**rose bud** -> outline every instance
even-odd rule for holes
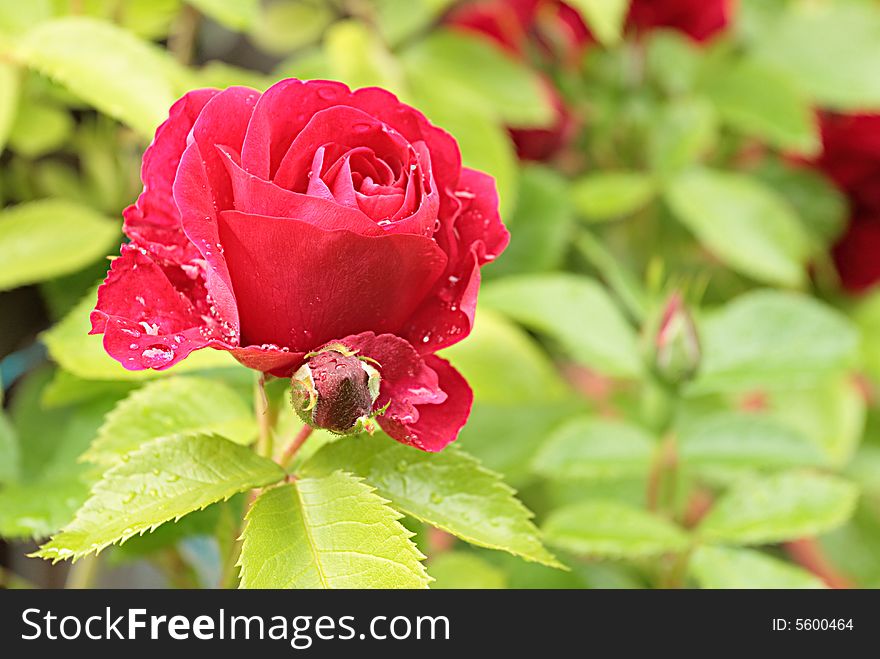
[[[313,427],[327,430],[339,434],[355,434],[365,431],[371,433],[375,431],[373,406],[379,396],[381,377],[375,367],[369,364],[367,358],[361,358],[341,344],[333,344],[311,355],[308,359],[293,375],[291,381],[291,401],[294,409],[303,421]]]
[[[659,326],[654,339],[654,363],[656,371],[664,381],[670,384],[681,384],[691,379],[696,373],[700,363],[701,352],[697,330],[691,315],[679,293],[672,293],[661,315]]]
[[[261,92],[244,87],[193,90],[176,102],[143,157],[143,193],[123,213],[127,239],[99,291],[90,333],[103,335],[104,349],[127,369],[168,369],[199,349],[225,350],[246,367],[288,379],[323,348],[336,342],[381,365],[381,388],[373,409],[388,408],[376,421],[392,438],[427,451],[438,451],[455,440],[469,415],[473,394],[463,377],[436,352],[466,338],[473,326],[482,268],[503,252],[510,238],[499,217],[496,187],[491,176],[463,166],[456,139],[390,93],[377,87],[353,90],[338,82],[286,79]],[[316,409],[322,423],[344,431],[337,402]],[[367,408],[362,391],[350,413]]]

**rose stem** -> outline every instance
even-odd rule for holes
[[[301,447],[309,437],[313,431],[312,426],[304,425],[285,449],[281,459],[280,463],[283,468],[287,469]]]
[[[854,587],[849,578],[839,572],[836,566],[832,564],[816,538],[810,537],[785,543],[784,547],[786,551],[793,560],[825,582],[831,589],[850,589]]]
[[[269,410],[269,406],[265,388],[265,375],[261,373],[255,384],[254,395],[254,405],[258,426],[258,437],[256,450],[259,455],[266,457],[271,457],[273,452],[272,429],[272,420]]]
[[[172,28],[169,38],[169,49],[177,62],[185,66],[191,64],[195,48],[195,42],[201,17],[200,13],[193,7],[185,4]]]

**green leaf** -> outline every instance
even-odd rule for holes
[[[694,233],[703,246],[731,268],[760,281],[792,287],[803,285],[806,277],[806,263],[810,253],[810,244],[806,233],[798,218],[785,200],[753,178],[741,174],[705,169],[694,169],[676,177],[666,191],[666,199],[678,219]]]
[[[429,563],[429,572],[434,579],[430,589],[502,589],[506,587],[506,577],[503,571],[472,553],[460,551],[445,552],[434,559]]]
[[[318,41],[322,33],[334,18],[332,7],[324,1],[306,2],[299,0],[282,0],[265,6],[253,26],[249,35],[261,49],[273,54],[283,54]]]
[[[809,100],[789,76],[756,60],[743,60],[736,63],[714,68],[711,76],[706,76],[701,90],[715,105],[716,110],[723,120],[746,135],[760,139],[775,147],[809,156],[815,154],[821,147],[818,129]]]
[[[759,179],[785,198],[796,212],[810,235],[818,244],[821,251],[827,251],[842,232],[846,225],[849,211],[846,197],[825,175],[814,169],[793,166],[783,161],[766,159],[755,172]]]
[[[719,499],[698,527],[698,535],[706,541],[735,544],[766,544],[824,533],[846,522],[853,513],[858,496],[858,490],[852,483],[836,477],[806,473],[785,473],[758,479],[745,479]]]
[[[185,0],[191,5],[221,25],[235,31],[245,31],[259,19],[260,5],[259,0]]]
[[[149,383],[119,403],[107,417],[94,442],[83,457],[90,461],[109,466],[118,463],[129,452],[154,439],[181,434],[217,434],[238,444],[246,445],[256,436],[256,428],[251,409],[235,392],[223,383],[203,378],[187,377],[173,377]]]
[[[8,289],[76,271],[106,254],[119,235],[119,226],[90,209],[69,201],[55,200],[41,200],[18,205],[0,213],[0,290]]]
[[[480,308],[477,313],[475,325],[467,340],[458,343],[442,352],[442,356],[451,361],[467,380],[477,401],[504,404],[540,403],[563,400],[568,396],[568,389],[544,351],[522,330],[497,314],[487,309]]]
[[[591,31],[604,46],[611,46],[617,44],[620,40],[629,5],[629,0],[571,0],[571,5],[580,11]]]
[[[503,313],[531,329],[545,334],[558,341],[564,350],[575,360],[609,375],[625,377],[636,377],[643,371],[635,333],[602,286],[590,278],[566,274],[547,274],[510,277],[485,285],[481,301],[487,306]]]
[[[65,316],[63,320],[42,335],[51,356],[63,369],[81,378],[89,380],[142,380],[182,373],[230,367],[237,364],[227,352],[207,349],[192,353],[184,360],[170,369],[163,371],[147,370],[130,372],[104,352],[102,335],[88,335],[90,328],[89,315],[96,303],[96,292],[93,290]]]
[[[517,203],[513,214],[505,217],[505,223],[511,234],[511,241],[503,256],[485,271],[485,275],[492,278],[513,273],[537,272],[558,269],[561,265],[570,244],[573,221],[573,210],[570,202],[567,182],[555,171],[547,167],[536,165],[529,165],[522,168],[516,199]]]
[[[0,153],[5,146],[17,114],[19,98],[20,73],[17,67],[10,63],[0,60]]]
[[[838,469],[845,467],[852,459],[864,435],[867,410],[865,394],[850,376],[847,374],[831,378],[807,389],[799,390],[784,389],[772,392],[768,397],[768,405],[779,419],[796,429],[817,447],[827,464]]]
[[[62,407],[49,408],[43,402],[47,384],[53,375],[51,369],[42,368],[33,372],[17,385],[9,410],[9,417],[18,438],[18,480],[0,488],[0,535],[9,538],[43,538],[56,531],[71,519],[74,513],[87,498],[93,475],[91,466],[79,462],[78,458],[95,436],[106,414],[119,398],[108,392],[103,396]]]
[[[450,30],[437,30],[401,53],[408,85],[419,99],[430,98],[438,105],[448,106],[451,99],[455,99],[455,114],[469,118],[471,114],[493,117],[513,126],[522,127],[551,125],[555,113],[537,74],[523,64],[480,37]]]
[[[717,118],[712,106],[708,101],[698,98],[683,98],[670,103],[657,114],[653,122],[648,142],[648,155],[652,168],[661,176],[673,175],[681,170],[698,162],[713,148],[717,139]]]
[[[700,334],[703,350],[703,361],[697,378],[689,389],[691,393],[700,393],[767,388],[780,389],[808,386],[848,367],[856,356],[859,337],[853,325],[840,313],[816,300],[801,294],[769,290],[760,290],[742,295],[706,317],[700,325]]]
[[[859,110],[880,105],[880,78],[876,75],[880,67],[880,13],[869,3],[843,2],[807,3],[788,3],[787,8],[753,44],[753,55],[791,76],[818,104],[842,110]]]
[[[691,468],[719,467],[746,468],[769,470],[803,466],[819,466],[825,463],[824,456],[808,438],[777,420],[765,415],[723,412],[711,415],[685,425],[680,429],[678,440],[679,457],[684,465]]]
[[[469,338],[443,351],[442,355],[451,361],[467,380],[475,395],[474,408],[458,442],[487,466],[504,474],[512,482],[528,476],[530,461],[540,441],[553,426],[570,414],[574,406],[574,395],[567,386],[545,352],[524,330],[486,308],[480,307],[477,312],[475,325]]]
[[[404,513],[451,533],[475,545],[506,551],[532,561],[558,567],[556,559],[542,546],[536,529],[531,521],[532,514],[514,495],[514,491],[496,474],[482,467],[473,457],[453,449],[431,454],[398,444],[383,434],[374,437],[362,436],[343,439],[324,447],[303,466],[303,475],[325,475],[343,467],[362,477]]]
[[[818,589],[825,588],[824,583],[813,575],[806,571],[757,551],[716,547],[701,547],[696,550],[689,564],[689,572],[701,588],[710,589]]]
[[[548,543],[576,555],[603,558],[634,559],[681,551],[688,546],[688,536],[677,527],[663,519],[631,506],[611,501],[596,500],[577,503],[557,510],[550,514],[542,528]]]
[[[7,419],[4,412],[0,409],[0,486],[16,479],[19,473],[19,451],[18,440],[15,431]]]
[[[875,381],[880,381],[880,289],[876,289],[863,297],[854,307],[851,318],[856,322],[861,334],[861,362],[868,375]]]
[[[605,221],[617,219],[638,211],[651,201],[655,193],[655,183],[647,174],[633,172],[619,172],[605,171],[587,175],[575,181],[572,191],[572,200],[578,212],[586,219],[592,221]]]
[[[338,470],[324,477],[300,479],[263,492],[248,513],[240,561],[242,588],[425,588],[430,580],[421,561],[424,557],[410,539],[413,535],[400,524],[401,515],[386,505],[386,501],[359,479]]]
[[[680,32],[670,29],[653,29],[643,36],[646,43],[645,62],[649,75],[656,80],[671,95],[677,95],[692,90],[703,59],[701,49],[687,36]]]
[[[137,534],[153,530],[164,522],[179,519],[189,513],[226,499],[239,492],[272,484],[284,478],[284,471],[274,462],[256,455],[253,451],[217,436],[200,435],[167,437],[150,442],[130,453],[117,465],[109,469],[94,487],[91,496],[77,513],[73,521],[41,548],[35,555],[55,562],[70,558],[74,560],[93,552],[99,552],[111,544],[120,543]]]
[[[656,446],[654,438],[638,427],[626,422],[592,417],[579,417],[568,422],[550,435],[537,452],[533,464],[535,471],[545,477],[563,479],[615,478],[634,475],[646,475]]]
[[[405,40],[431,28],[433,22],[439,22],[443,17],[445,12],[454,4],[455,0],[375,0],[372,4],[373,14],[366,20],[374,22],[388,44],[395,45]]]
[[[18,2],[0,3],[0,32],[15,36],[19,35],[40,22],[48,19],[52,14],[53,9],[51,0],[30,0],[26,2]]]
[[[69,113],[65,109],[40,102],[29,101],[22,101],[9,135],[9,144],[16,152],[31,158],[37,158],[45,154],[59,149],[67,140],[73,132],[74,124]]]
[[[30,67],[54,79],[97,109],[129,125],[145,137],[150,138],[159,124],[167,117],[168,109],[175,99],[168,73],[168,67],[159,52],[130,33],[109,23],[85,17],[66,17],[42,24],[25,34],[16,46],[15,55]]]
[[[426,114],[433,123],[454,135],[461,151],[464,165],[487,173],[494,177],[500,200],[500,213],[503,218],[516,207],[519,170],[515,150],[505,127],[499,124],[496,119],[476,114],[469,115],[458,108],[449,105],[447,97],[435,99],[422,94],[414,95],[413,104]]]
[[[70,520],[73,514],[88,496],[89,488],[88,479],[82,474],[82,470],[58,470],[34,481],[9,483],[0,490],[0,536],[10,539],[41,539],[56,531]]]
[[[323,43],[324,52],[335,78],[344,82],[353,88],[372,86],[380,86],[399,93],[403,88],[403,74],[398,63],[374,32],[370,30],[362,23],[352,20],[334,23],[327,31]]]

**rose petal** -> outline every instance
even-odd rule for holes
[[[172,196],[172,185],[180,158],[186,146],[187,137],[197,117],[207,102],[219,92],[212,89],[200,89],[188,93],[171,106],[168,118],[157,130],[153,141],[144,154],[140,177],[145,187],[136,202],[123,211],[125,234],[152,253],[164,259],[178,263],[185,263],[197,256],[197,252],[186,237],[181,226],[179,213]]]
[[[348,87],[341,83],[321,80],[306,81],[287,79],[277,83],[264,92],[255,106],[241,151],[241,164],[246,171],[264,180],[271,180],[293,140],[303,129],[315,113],[343,102],[350,94]]]
[[[182,156],[172,188],[175,201],[180,211],[183,230],[206,262],[206,287],[212,299],[211,312],[221,323],[225,330],[224,339],[233,345],[237,343],[239,331],[237,309],[229,275],[220,244],[217,226],[217,209],[231,208],[233,201],[232,185],[224,163],[226,157],[217,148],[218,144],[238,152],[259,93],[251,89],[242,87],[231,87],[214,96],[205,106],[193,126],[187,147]]]
[[[415,423],[419,417],[417,406],[428,404],[439,404],[444,402],[448,396],[439,388],[437,374],[425,365],[423,359],[407,341],[394,335],[386,334],[377,335],[371,331],[343,338],[340,342],[347,347],[357,351],[359,356],[367,357],[375,361],[382,378],[379,397],[374,405],[376,409],[389,405],[384,416],[403,424]]]
[[[294,352],[270,345],[252,346],[236,348],[231,350],[232,356],[246,367],[279,377],[289,377],[303,362],[306,352]]]
[[[438,192],[443,193],[448,189],[453,190],[458,180],[461,168],[461,155],[456,140],[444,130],[431,124],[421,112],[400,102],[395,95],[381,88],[371,87],[357,90],[351,96],[349,103],[393,128],[404,136],[409,143],[414,144],[422,140],[427,146],[427,151],[431,154],[432,170]]]
[[[469,334],[473,325],[480,280],[480,266],[497,257],[506,247],[509,241],[509,235],[498,214],[498,197],[492,177],[464,167],[457,193],[462,208],[453,221],[445,223],[434,237],[449,257],[447,268],[431,295],[412,317],[402,332],[402,336],[412,343],[422,353],[432,353],[458,342]]]
[[[300,220],[328,230],[337,229],[345,229],[364,235],[383,235],[383,230],[360,210],[339,205],[332,197],[306,195],[283,189],[271,182],[262,180],[244,171],[227,152],[224,159],[233,187],[234,209],[244,213]]]
[[[105,282],[99,287],[97,308],[91,314],[92,327],[91,334],[104,333],[104,345],[107,352],[129,370],[139,370],[149,368],[164,369],[176,363],[193,351],[210,345],[219,335],[210,318],[203,317],[191,300],[175,287],[158,264],[151,258],[146,250],[133,245],[123,245],[120,258],[114,259]]]
[[[446,394],[446,399],[442,402],[418,405],[418,418],[413,422],[405,422],[399,418],[395,418],[387,414],[378,418],[379,424],[390,436],[401,442],[429,452],[438,452],[456,439],[469,416],[473,401],[473,393],[466,381],[448,362],[434,355],[429,355],[423,358],[425,367],[434,371],[437,375],[439,388]]]
[[[242,344],[274,344],[295,351],[308,351],[330,340],[367,330],[392,333],[397,331],[422,301],[446,266],[446,256],[431,239],[407,234],[397,234],[374,237],[364,236],[344,230],[328,231],[302,221],[226,211],[221,213],[220,235],[238,302]]]
[[[376,155],[390,164],[395,161],[407,166],[415,157],[409,142],[399,133],[390,129],[385,123],[356,108],[341,105],[327,108],[316,113],[294,139],[279,166],[272,180],[280,187],[302,192],[308,187],[308,175],[313,155],[318,148],[330,144],[337,144],[347,149],[367,147],[373,150]]]

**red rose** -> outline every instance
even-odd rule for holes
[[[522,59],[535,55],[561,60],[569,65],[576,65],[585,47],[593,42],[592,35],[577,10],[561,0],[479,0],[465,4],[451,12],[446,22],[451,25],[478,33],[489,37],[503,48]]]
[[[576,66],[587,46],[593,42],[592,35],[577,11],[561,0],[484,0],[463,5],[448,17],[449,25],[486,36],[516,58],[525,60],[532,56],[552,62],[560,60],[568,66]],[[545,89],[555,111],[553,124],[545,128],[532,128],[510,127],[509,131],[521,159],[540,161],[550,159],[568,144],[577,131],[577,121],[565,104],[564,100],[548,78],[544,77]]]
[[[649,30],[659,28],[675,29],[686,34],[698,42],[706,41],[727,27],[736,5],[736,0],[633,0],[627,19],[627,26],[637,30]]]
[[[832,253],[841,282],[846,289],[854,293],[864,292],[880,281],[880,215],[853,218],[845,233],[833,248]]]
[[[128,369],[167,368],[196,350],[207,347],[229,351],[245,366],[286,377],[303,363],[306,355],[332,342],[377,362],[383,380],[377,405],[390,405],[379,422],[396,440],[437,451],[454,439],[469,414],[472,395],[464,379],[434,352],[464,338],[471,330],[482,266],[504,250],[509,237],[498,216],[495,186],[491,177],[462,166],[455,140],[384,89],[369,88],[353,92],[339,82],[283,80],[262,94],[244,87],[191,92],[175,103],[143,159],[144,192],[124,213],[124,229],[129,238],[99,291],[97,308],[92,313],[92,333],[104,333],[105,350]]]
[[[851,210],[851,220],[847,231],[834,248],[833,255],[844,287],[854,292],[862,291],[880,281],[880,184],[880,115],[849,115],[823,114],[820,119],[823,142],[823,153],[813,164],[829,176],[848,197]]]

